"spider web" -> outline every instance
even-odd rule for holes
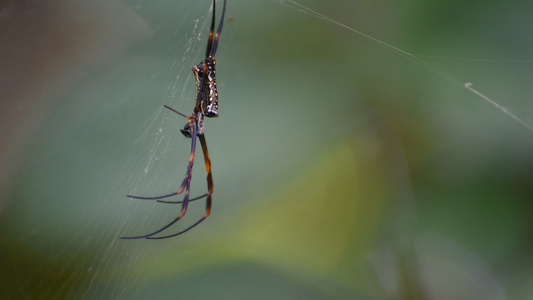
[[[304,13],[346,29],[355,34],[363,37],[381,46],[389,49],[403,56],[407,59],[446,80],[456,85],[461,85],[472,93],[515,121],[530,132],[533,132],[533,125],[525,119],[521,117],[516,113],[501,105],[498,101],[493,99],[474,88],[473,82],[460,82],[448,74],[438,69],[433,65],[423,60],[421,57],[448,60],[470,61],[491,63],[504,62],[526,64],[532,64],[533,60],[529,59],[475,59],[459,58],[425,55],[416,55],[403,50],[364,33],[332,19],[311,9],[291,0],[284,0],[280,2],[289,7]]]
[[[505,200],[516,206],[495,206],[504,229],[490,233],[491,240],[506,241],[494,246],[479,233],[475,242],[445,226],[424,216],[436,206],[416,207],[415,194],[463,207],[438,192],[433,195],[414,183],[419,178],[453,187],[484,178],[491,172],[505,174],[493,179],[500,184],[527,172],[533,134],[530,79],[532,62],[527,30],[532,22],[519,13],[520,7],[504,10],[496,3],[465,7],[463,2],[434,8],[418,2],[370,1],[230,1],[217,55],[217,80],[220,96],[220,118],[206,120],[206,135],[212,161],[215,188],[213,214],[197,228],[178,238],[162,241],[125,241],[118,238],[152,232],[176,218],[181,206],[125,198],[126,194],[153,196],[175,192],[185,175],[191,142],[179,133],[186,120],[162,107],[163,103],[189,115],[195,103],[195,82],[190,68],[204,58],[211,17],[211,0],[158,1],[130,0],[39,4],[13,1],[0,8],[0,22],[8,24],[2,45],[20,45],[8,55],[19,66],[2,68],[10,86],[25,86],[26,94],[9,94],[3,111],[16,111],[19,121],[5,137],[2,161],[6,174],[0,191],[1,299],[270,299],[274,298],[333,299],[383,299],[385,295],[400,298],[399,258],[392,241],[408,234],[416,246],[413,256],[421,258],[422,284],[430,296],[443,295],[441,283],[454,271],[439,272],[443,260],[480,280],[467,282],[502,300],[502,283],[490,263],[503,261],[521,241],[519,211],[523,193]],[[365,177],[373,177],[380,166],[361,163],[385,152],[394,154],[379,156],[390,179],[369,187],[371,191],[392,190],[389,202],[368,195],[347,198]],[[191,197],[206,193],[205,173],[201,150],[197,148]],[[186,217],[168,230],[177,232],[204,215],[203,200],[191,203]],[[413,219],[419,220],[421,231],[445,228],[453,239],[418,237],[409,227]],[[461,16],[453,23],[432,21],[444,7]],[[449,299],[461,292],[474,298],[481,292],[449,288]],[[405,215],[390,214],[386,208],[400,204]],[[29,62],[23,69],[15,53],[23,53]],[[480,207],[472,205],[480,213],[479,223],[490,225]],[[503,275],[528,277],[529,273],[513,270]],[[379,212],[365,213],[372,202],[381,207]],[[375,236],[389,242],[371,248]],[[491,195],[475,191],[474,197],[491,200]],[[378,232],[380,226],[394,232],[393,237]],[[375,281],[368,276],[370,263],[377,275]],[[455,219],[456,214],[443,214],[443,219]],[[509,299],[528,299],[519,293]],[[39,47],[35,35],[46,41]],[[480,34],[491,29],[494,37]],[[422,171],[421,161],[429,161]]]

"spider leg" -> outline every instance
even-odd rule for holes
[[[162,105],[166,108],[186,118],[186,119],[190,119],[190,117],[170,107],[166,105]]]
[[[127,195],[127,197],[135,199],[148,200],[154,200],[166,198],[174,196],[180,194],[184,191],[188,179],[187,175],[189,171],[189,169],[188,167],[186,175],[181,185],[179,190],[176,192],[160,196],[151,197],[135,196],[131,195]],[[178,202],[174,202],[177,203],[181,203],[182,201]],[[202,197],[204,196],[200,196],[200,198]]]
[[[212,51],[213,41],[215,23],[215,19],[216,11],[215,6],[216,0],[213,0],[213,11],[211,23],[210,27],[210,31],[209,40],[207,45],[206,54],[206,58],[210,56]]]
[[[182,186],[178,192],[179,194],[185,189],[185,194],[182,203],[182,207],[180,215],[168,224],[154,232],[144,235],[140,236],[126,237],[121,237],[121,239],[136,239],[147,238],[151,236],[159,233],[163,231],[171,226],[181,219],[186,213],[189,201],[190,183],[192,176],[192,171],[194,163],[194,159],[196,147],[196,140],[198,128],[197,128],[196,124],[190,123],[193,135],[192,136],[191,148],[191,152],[189,160],[189,164],[187,168],[187,172],[184,180]],[[210,198],[210,194],[207,194],[208,198]],[[203,149],[203,143],[202,146]],[[200,197],[203,198],[203,196]]]
[[[211,166],[211,162],[209,156],[208,150],[204,134],[200,134],[198,137],[200,141],[204,157],[207,175],[208,193],[203,196],[207,196],[206,203],[206,210],[205,215],[196,222],[190,226],[183,230],[177,233],[170,235],[158,237],[148,236],[145,238],[150,239],[164,239],[176,236],[185,233],[199,224],[203,221],[210,215],[212,203],[213,184]]]
[[[163,200],[159,200],[156,202],[171,204],[176,204],[184,202],[182,201],[171,201]],[[195,201],[203,198],[207,196],[208,195],[207,193],[200,196],[190,199],[189,198],[189,202]]]
[[[211,167],[211,163],[208,150],[207,145],[204,134],[200,134],[198,137],[201,145],[204,158],[207,175],[208,191],[207,195],[210,196],[213,192],[213,187],[214,189],[213,183]]]
[[[226,0],[224,0],[222,13],[220,22],[213,42],[212,43],[212,48],[210,53],[211,54],[209,55],[214,57],[216,52],[219,38],[223,25],[225,15],[226,5]],[[213,30],[213,24],[212,26],[211,33]]]
[[[154,200],[166,198],[174,196],[182,193],[185,187],[187,179],[187,175],[181,185],[179,191],[164,195],[151,197],[138,196],[130,195],[126,195],[127,197],[135,199],[148,200]],[[192,121],[190,117],[166,105],[164,105],[164,107],[188,119],[189,123],[190,126],[192,122]],[[189,201],[193,201],[204,197],[206,195],[202,195],[202,196],[189,200]],[[181,203],[184,201],[180,201],[178,202],[168,202],[171,203]]]

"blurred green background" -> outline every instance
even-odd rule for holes
[[[0,168],[0,299],[533,299],[532,210],[533,133],[461,86],[466,82],[532,123],[533,4],[522,1],[347,1],[300,0],[296,3],[419,57],[426,66],[339,25],[286,6],[287,1],[230,0],[216,58],[221,117],[207,120],[206,135],[212,161],[215,187],[213,213],[202,225],[177,238],[162,240],[122,240],[118,237],[150,233],[177,217],[179,206],[128,199],[125,194],[158,195],[175,191],[184,176],[191,142],[179,134],[185,120],[161,107],[165,103],[187,114],[193,110],[195,89],[191,66],[203,60],[210,19],[210,0],[50,1],[2,1],[0,5]],[[194,196],[205,192],[205,175],[202,157],[197,155],[192,187]],[[203,215],[204,203],[192,202],[186,218],[167,232],[175,232]],[[432,69],[442,71],[447,77],[438,76]]]

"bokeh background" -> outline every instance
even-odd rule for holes
[[[177,238],[162,240],[122,240],[118,237],[145,234],[161,227],[178,215],[179,206],[128,199],[125,194],[158,195],[175,191],[185,174],[190,142],[178,132],[185,120],[161,107],[165,103],[187,114],[193,110],[195,89],[191,66],[203,59],[210,20],[210,0],[38,1],[3,0],[0,9],[0,299],[533,299],[532,210],[533,132],[462,86],[467,82],[531,124],[533,120],[533,75],[532,4],[525,1],[485,1],[297,0],[298,7],[289,1],[228,0],[225,23],[216,57],[221,117],[207,120],[206,135],[213,165],[215,188],[213,214],[197,228]],[[205,175],[202,157],[197,155],[192,187],[194,196],[205,192]],[[203,215],[204,203],[192,202],[187,217],[168,232],[182,228]],[[410,58],[340,25],[341,23],[418,57]],[[334,22],[315,17],[305,7],[331,18]]]

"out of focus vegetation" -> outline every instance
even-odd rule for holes
[[[532,210],[533,132],[463,87],[465,81],[528,121],[533,119],[531,5],[525,2],[511,5],[500,1],[333,1],[301,0],[297,3],[410,53],[428,63],[423,65],[343,27],[285,6],[288,1],[228,0],[227,15],[217,54],[217,72],[221,117],[206,121],[206,135],[213,165],[215,187],[213,212],[209,219],[185,235],[170,240],[119,240],[120,236],[150,233],[178,215],[179,206],[128,199],[125,194],[158,195],[175,191],[184,176],[191,142],[178,132],[185,120],[161,108],[164,103],[188,114],[193,109],[195,89],[191,66],[203,59],[210,18],[210,0],[156,1],[5,1],[0,6],[1,89],[0,112],[0,299],[524,299],[533,299]],[[205,173],[199,151],[193,177],[193,195],[205,193]],[[203,215],[204,203],[192,202],[186,218],[169,230],[178,230]]]

